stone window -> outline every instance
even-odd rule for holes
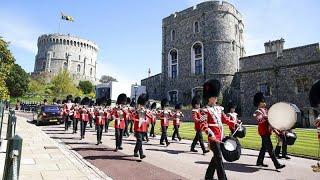
[[[79,63],[77,66],[77,72],[80,73],[81,67],[81,65]]]
[[[198,75],[203,74],[204,67],[203,66],[203,47],[202,43],[198,42],[192,46],[191,53],[191,61],[192,67],[191,65],[192,70],[191,71],[192,73]]]
[[[92,76],[93,70],[94,69],[90,68],[90,76]]]
[[[62,39],[60,39],[60,44],[62,44]]]
[[[176,90],[172,90],[174,91],[170,91],[168,92],[169,100],[169,104],[175,105],[176,103],[177,105],[178,99],[178,91]]]
[[[296,93],[302,93],[309,92],[311,84],[310,86],[310,80],[307,78],[298,78],[300,79],[296,79]]]
[[[81,60],[81,56],[79,54],[79,62]]]
[[[46,61],[43,61],[42,65],[42,69],[45,70],[46,66]]]
[[[79,48],[79,44],[81,43],[77,42],[77,45]]]
[[[232,41],[232,50],[235,51],[236,47],[236,42],[234,41]]]
[[[175,30],[172,30],[171,33],[171,41],[174,41],[176,37],[176,35]]]
[[[55,57],[55,52],[53,52],[53,57]]]
[[[169,69],[169,77],[173,78],[177,78],[178,74],[178,55],[177,50],[174,49],[170,51],[169,56],[169,63],[168,61],[169,67],[168,65]]]
[[[268,83],[263,83],[259,84],[259,91],[263,93],[265,97],[266,96],[270,96],[271,94],[271,89]]]
[[[81,47],[83,47],[83,43],[82,42],[80,43]]]
[[[68,63],[66,62],[64,62],[63,66],[64,70],[67,70],[68,68]]]
[[[203,96],[203,87],[199,86],[200,87],[194,87],[192,90],[192,97],[197,96],[197,95],[201,97]]]
[[[194,29],[193,27],[194,33],[199,33],[200,32],[199,23],[197,20],[195,23],[194,21],[194,27],[193,25]]]
[[[235,35],[239,34],[238,33],[238,26],[239,25],[235,24]]]
[[[69,45],[69,40],[67,40],[67,45]]]
[[[63,45],[66,45],[66,40],[64,39],[63,41]]]
[[[74,46],[76,46],[76,41],[74,41]]]

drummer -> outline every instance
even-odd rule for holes
[[[267,167],[269,166],[263,163],[265,153],[267,150],[277,170],[285,167],[285,165],[280,164],[275,156],[273,149],[272,143],[270,138],[272,130],[268,122],[268,110],[266,106],[264,95],[260,92],[259,92],[255,94],[254,99],[254,106],[258,108],[254,113],[253,115],[256,119],[258,122],[258,130],[260,137],[261,135],[262,144],[256,164],[258,166]]]
[[[228,117],[223,113],[223,107],[218,105],[217,104],[218,97],[220,93],[220,81],[211,79],[204,83],[203,88],[203,98],[207,105],[201,109],[201,122],[200,126],[202,131],[205,131],[208,136],[208,141],[210,145],[210,148],[213,152],[213,156],[210,162],[206,172],[205,179],[213,179],[214,173],[217,169],[218,180],[227,179],[224,168],[222,158],[220,146],[223,136],[223,123],[227,124],[229,127],[233,127],[235,129],[236,124]]]

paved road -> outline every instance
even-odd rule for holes
[[[114,179],[203,179],[207,166],[212,156],[212,152],[204,156],[199,153],[195,153],[189,152],[191,141],[187,140],[171,143],[169,147],[160,146],[158,137],[153,139],[143,145],[144,150],[147,157],[141,162],[132,156],[135,143],[135,139],[132,135],[128,138],[124,138],[123,145],[124,149],[120,152],[113,152],[115,144],[114,133],[112,129],[108,133],[104,133],[102,138],[103,144],[98,146],[95,145],[96,141],[96,134],[92,128],[87,129],[86,139],[80,141],[80,134],[71,134],[71,130],[67,132],[64,131],[63,125],[52,125],[50,126],[42,126],[42,130],[58,141],[63,142],[67,146],[81,155],[85,159]],[[310,166],[315,164],[317,161],[302,158],[294,157],[290,160],[280,160],[281,163],[286,164],[286,168],[279,171],[275,170],[270,158],[265,158],[265,163],[270,166],[267,168],[261,168],[254,166],[259,152],[252,150],[243,149],[241,158],[238,161],[230,163],[225,161],[225,167],[228,179],[252,179],[256,180],[271,179],[306,179],[311,180],[315,179],[320,180],[320,173],[314,173]]]

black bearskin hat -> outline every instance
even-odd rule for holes
[[[76,97],[74,100],[74,103],[80,103],[81,102],[81,98],[80,97]]]
[[[182,109],[181,108],[181,104],[179,103],[175,105],[175,109],[178,110]]]
[[[214,79],[209,79],[211,80],[208,80],[204,83],[203,88],[203,97],[206,101],[207,100],[212,97],[218,97],[220,93],[221,87],[220,82],[218,80]]]
[[[156,109],[156,104],[157,106],[156,102],[153,102],[151,105],[150,109]]]
[[[192,99],[192,103],[191,103],[193,108],[195,108],[195,105],[199,104],[200,106],[201,102],[201,97],[198,95],[194,96]]]
[[[168,101],[165,97],[163,100],[162,98],[161,104],[161,108],[163,108],[167,106],[168,106]]]
[[[131,100],[130,97],[127,97],[126,103],[129,104],[130,104]]]
[[[320,103],[320,80],[318,80],[311,88],[309,95],[309,97],[310,105],[315,108],[318,108]]]
[[[146,103],[149,99],[148,95],[143,93],[144,94],[141,94],[138,98],[137,103],[140,105],[145,105]]]
[[[253,103],[255,107],[258,107],[261,102],[265,102],[265,98],[262,92],[259,92],[254,95]]]
[[[236,105],[234,102],[230,101],[227,106],[229,110],[232,108],[236,109],[237,106]]]
[[[107,99],[106,104],[106,106],[111,106],[112,101],[110,100],[112,99]]]
[[[89,105],[90,103],[90,99],[88,97],[84,97],[81,101],[81,105]]]
[[[127,100],[127,98],[126,94],[123,93],[119,95],[117,99],[117,104],[126,104]]]
[[[66,98],[67,102],[69,100],[73,101],[73,96],[72,95],[68,95]]]

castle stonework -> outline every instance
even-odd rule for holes
[[[34,74],[38,74],[42,73],[49,74],[52,78],[52,76],[57,74],[63,69],[68,71],[73,79],[77,82],[81,80],[88,80],[92,82],[96,82],[96,63],[97,59],[98,47],[94,42],[76,37],[68,35],[56,34],[46,34],[39,37],[37,45],[38,47],[38,52],[35,59]]]
[[[313,122],[312,117],[317,116],[310,107],[308,97],[309,90],[314,82],[320,79],[320,56],[319,43],[298,47],[288,49],[284,49],[284,39],[281,39],[264,43],[265,53],[246,57],[245,56],[243,37],[244,29],[243,19],[240,13],[229,3],[216,1],[206,1],[195,6],[173,14],[163,19],[162,36],[162,72],[158,74],[145,79],[141,80],[141,85],[147,86],[147,92],[151,99],[161,100],[163,98],[168,98],[172,105],[178,102],[187,105],[191,103],[191,98],[197,94],[202,95],[202,86],[205,81],[209,79],[219,79],[222,85],[222,105],[226,105],[230,101],[237,103],[237,111],[242,116],[242,120],[249,120],[245,123],[256,123],[252,119],[252,115],[255,109],[253,106],[253,98],[254,94],[260,91],[266,96],[267,104],[271,105],[276,102],[283,101],[296,104],[301,111],[301,117],[306,120],[298,120],[301,126],[306,127],[312,126]]]
[[[177,102],[185,104],[190,104],[192,96],[196,94],[202,94],[202,85],[206,80],[211,78],[218,79],[222,82],[224,93],[230,87],[234,75],[239,69],[239,58],[244,56],[245,53],[243,43],[244,26],[242,16],[230,3],[215,1],[209,1],[198,4],[198,5],[173,14],[163,19],[162,26],[162,73],[153,77],[148,78],[141,81],[142,85],[147,86],[147,90],[151,98],[159,99],[161,94],[161,98],[167,97],[172,105]],[[155,78],[160,80],[154,81]],[[154,82],[158,85],[152,83]]]

